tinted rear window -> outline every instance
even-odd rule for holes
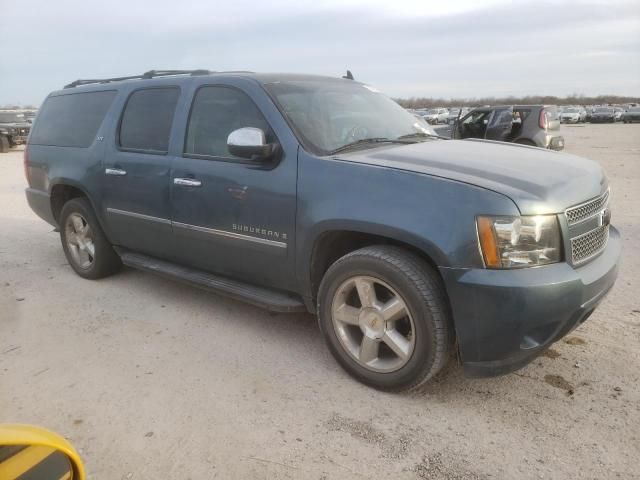
[[[92,144],[99,128],[117,92],[112,90],[110,91],[91,92],[54,96],[47,99],[39,112],[37,121],[29,139],[30,144],[86,148]]]
[[[169,137],[176,105],[181,91],[175,87],[157,88],[138,90],[131,94],[128,100],[122,117],[119,136],[120,146],[125,149],[166,153],[168,149]]]

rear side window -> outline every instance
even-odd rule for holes
[[[50,97],[46,100],[39,113],[36,123],[29,139],[29,144],[87,148],[92,144],[117,91],[111,90],[107,91],[92,92],[62,95]]]
[[[244,93],[234,88],[218,86],[207,86],[199,89],[194,99],[189,120],[184,152],[188,155],[213,157],[236,158],[228,151],[227,139],[230,133],[237,129],[245,127],[254,127],[262,129],[266,133],[267,142],[273,141],[273,135],[265,119],[252,100]]]
[[[124,110],[121,121],[119,133],[119,144],[122,149],[160,153],[166,153],[168,149],[169,137],[175,110],[180,93],[177,87],[157,88],[137,90],[130,95]]]

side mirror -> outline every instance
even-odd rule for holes
[[[245,127],[232,131],[229,135],[227,141],[227,146],[230,153],[235,156],[255,160],[261,160],[270,157],[275,151],[277,145],[266,143],[266,135],[262,129],[251,127]]]
[[[83,466],[77,453],[71,444],[58,434],[36,426],[12,424],[0,424],[0,478],[37,478],[45,480],[57,480],[61,479],[76,480],[84,480],[85,476]]]

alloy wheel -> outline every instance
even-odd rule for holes
[[[379,279],[369,276],[355,276],[344,281],[335,292],[332,303],[332,322],[338,338],[342,346],[359,365],[372,371],[386,373],[397,371],[409,361],[415,349],[415,324],[405,301],[391,286]]]
[[[78,213],[72,213],[67,219],[65,226],[65,240],[73,262],[79,267],[83,269],[87,269],[91,267],[95,258],[95,248],[93,234],[91,227],[83,216]]]

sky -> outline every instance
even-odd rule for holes
[[[350,69],[357,80],[372,84],[392,97],[472,97],[541,94],[562,96],[575,93],[588,95],[609,94],[640,96],[640,0],[545,1],[513,0],[406,0],[276,0],[272,1],[118,0],[0,0],[0,42],[3,52],[0,64],[0,104],[39,104],[49,92],[79,78],[114,77],[141,73],[151,69],[195,69],[309,73],[337,76]]]

